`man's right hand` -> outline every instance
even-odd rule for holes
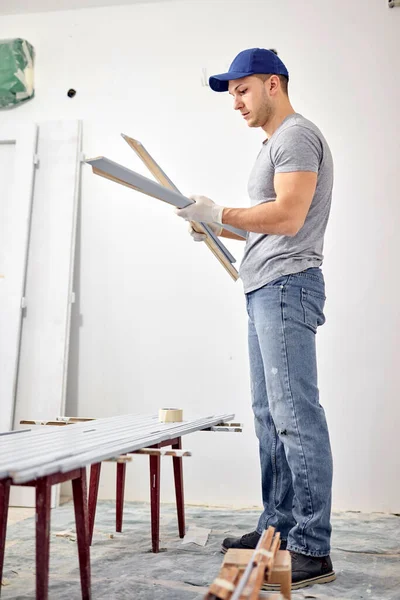
[[[197,242],[199,242],[203,241],[207,238],[206,234],[197,232],[193,229],[192,225],[189,222],[189,227],[188,227],[190,235],[191,235],[193,240]],[[219,236],[222,232],[223,228],[220,225],[208,223],[207,226],[212,230],[215,235]]]

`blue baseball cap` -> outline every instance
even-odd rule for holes
[[[245,49],[237,55],[233,61],[227,73],[220,74],[209,77],[209,84],[212,90],[218,92],[224,92],[228,91],[229,81],[238,79],[256,74],[270,74],[283,75],[289,78],[289,74],[284,64],[274,51],[260,48]]]

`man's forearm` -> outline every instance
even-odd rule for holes
[[[237,209],[224,207],[215,203],[209,198],[202,196],[190,196],[195,201],[183,209],[177,209],[178,216],[187,220],[199,222],[221,224],[224,230],[232,228],[234,233],[223,231],[222,236],[237,239],[242,239],[241,234],[246,237],[246,232],[251,232],[278,235],[295,236],[304,223],[305,214],[297,208],[302,197],[291,193],[289,201],[285,195],[279,200],[281,196],[277,195],[277,200],[273,200],[259,204],[250,208]]]
[[[298,233],[294,229],[293,221],[288,214],[284,212],[276,200],[271,202],[263,203],[250,208],[224,208],[222,218],[222,225],[226,224],[252,232],[276,235],[286,235],[290,236]]]

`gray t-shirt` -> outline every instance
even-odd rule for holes
[[[306,269],[321,266],[323,259],[323,241],[330,210],[333,184],[333,163],[331,153],[325,138],[317,127],[297,112],[288,116],[261,149],[249,178],[248,191],[252,206],[276,200],[274,185],[274,173],[309,171],[318,173],[316,190],[304,224],[298,233],[292,237],[281,235],[269,235],[249,232],[240,269],[240,276],[243,282],[245,293],[253,291],[282,276],[297,273]]]

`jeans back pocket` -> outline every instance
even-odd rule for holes
[[[301,303],[303,308],[304,322],[316,334],[317,328],[325,323],[324,307],[325,303],[325,295],[321,293],[303,288],[301,290]]]

